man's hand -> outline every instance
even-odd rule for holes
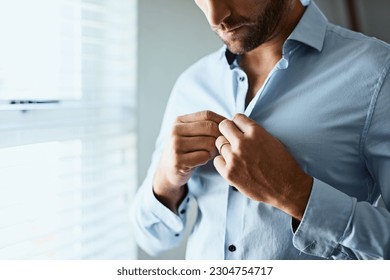
[[[266,203],[280,209],[299,221],[301,220],[307,204],[310,195],[312,184],[312,178],[303,172],[291,155],[280,141],[272,136],[254,121],[241,114],[237,114],[232,121],[228,120],[224,120],[218,125],[222,136],[218,137],[215,144],[221,155],[214,158],[214,164],[217,170],[229,183],[237,188],[245,195],[254,200]]]
[[[215,146],[216,139],[221,135],[218,126],[221,121],[225,118],[211,111],[204,111],[178,117],[174,123],[170,141],[164,151],[161,159],[157,168],[153,183],[153,189],[156,196],[162,203],[176,213],[177,208],[187,191],[186,184],[191,176],[193,169],[206,163],[217,155],[217,150]]]

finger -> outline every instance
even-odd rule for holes
[[[187,172],[192,169],[199,166],[206,164],[211,158],[210,153],[207,151],[194,151],[196,152],[184,153],[186,154],[181,154],[177,157],[179,157],[177,164],[179,168],[180,169],[184,168],[184,171]]]
[[[226,163],[223,157],[222,156],[218,156],[214,158],[213,163],[217,171],[222,177],[226,178]]]
[[[214,112],[207,110],[206,111],[202,111],[194,113],[181,116],[177,118],[177,122],[186,123],[202,121],[207,121],[205,120],[212,121],[218,124],[226,118]]]
[[[174,140],[174,149],[179,152],[182,153],[188,153],[198,151],[207,151],[210,153],[211,157],[215,157],[217,154],[217,149],[215,146],[215,137],[205,136],[197,136],[193,137],[177,137],[177,140]]]
[[[224,144],[229,143],[229,142],[226,138],[226,137],[222,135],[218,137],[215,141],[215,145],[218,150],[219,152],[221,148]]]
[[[233,145],[235,145],[238,141],[241,137],[242,139],[243,134],[240,130],[231,120],[226,119],[220,123],[219,126],[219,131],[223,134],[221,135],[225,136],[229,143],[230,143]]]
[[[171,132],[175,135],[185,136],[189,137],[196,136],[211,136],[217,138],[220,134],[219,127],[218,129],[218,124],[212,121],[197,121],[199,122],[185,123],[177,123],[174,125],[173,132]]]
[[[229,161],[231,156],[232,151],[231,150],[231,146],[227,139],[223,136],[219,136],[215,142],[215,146],[216,146],[220,154],[221,155],[222,155],[225,160],[225,161]]]
[[[260,127],[255,121],[249,118],[243,114],[236,114],[232,120],[232,121],[236,126],[239,129],[244,133],[248,133],[252,131],[254,127]]]

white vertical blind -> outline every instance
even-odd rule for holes
[[[136,247],[132,238],[128,215],[129,199],[136,187],[136,140],[135,134],[136,74],[136,0],[18,0],[8,1],[0,0],[0,234],[0,259],[131,259],[136,257]]]

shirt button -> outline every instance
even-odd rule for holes
[[[185,214],[186,212],[185,208],[184,210],[183,208],[180,212],[180,214]]]
[[[279,64],[281,69],[285,69],[288,68],[289,64],[288,60],[284,58],[281,58],[283,59],[279,62],[281,63]]]
[[[236,246],[234,245],[230,245],[228,248],[229,251],[232,252],[236,251]]]
[[[240,76],[242,77],[239,77],[239,79],[241,82],[245,81],[245,77],[244,76]]]

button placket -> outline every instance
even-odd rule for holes
[[[244,113],[245,109],[245,102],[246,96],[248,89],[247,78],[245,72],[240,69],[237,69],[236,76],[237,86],[236,91],[237,89],[236,96],[236,113]]]

